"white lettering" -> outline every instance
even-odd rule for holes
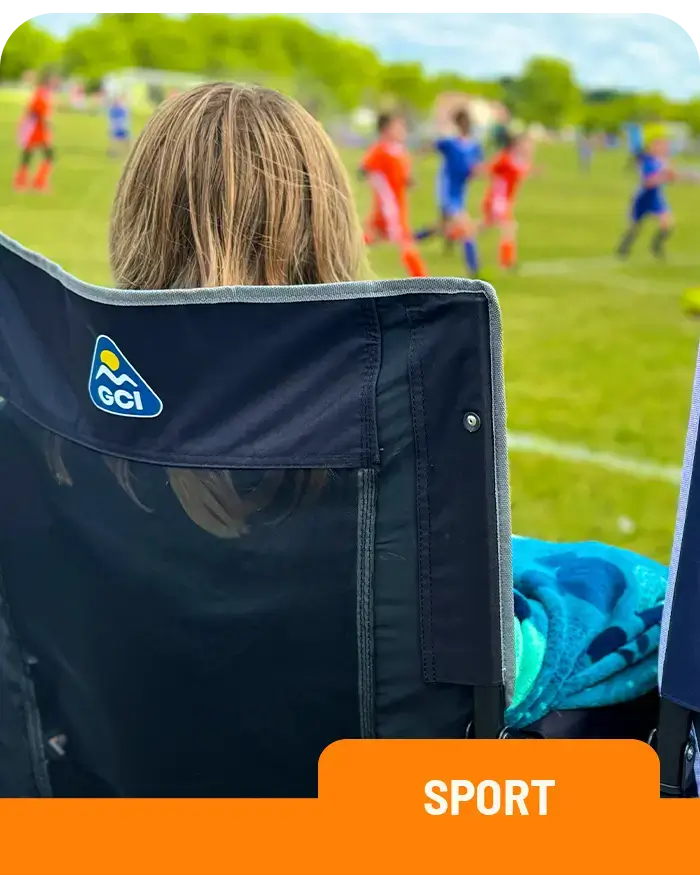
[[[126,410],[131,409],[134,405],[133,397],[131,393],[125,390],[117,390],[114,394],[114,400],[119,407]]]
[[[501,790],[500,786],[496,781],[490,780],[484,780],[477,785],[477,810],[482,814],[489,816],[499,812],[501,805]],[[487,805],[486,796],[487,789],[490,791],[491,799],[491,804]]]
[[[445,814],[448,808],[447,800],[440,795],[437,791],[443,793],[447,792],[447,785],[443,782],[438,780],[434,780],[428,782],[425,786],[425,795],[434,802],[426,802],[424,806],[427,813],[431,815],[440,815]]]
[[[469,781],[453,780],[451,783],[451,815],[458,815],[461,802],[470,801],[474,796],[475,789],[473,783]]]
[[[539,790],[539,815],[545,815],[548,813],[547,808],[547,789],[555,786],[555,780],[549,780],[537,779],[530,782],[533,787],[537,787]]]
[[[505,785],[505,815],[513,815],[514,811],[514,802],[518,807],[520,815],[529,815],[525,801],[529,793],[529,786],[525,781],[519,780],[506,780]]]
[[[425,811],[431,815],[444,815],[449,811],[452,816],[459,815],[463,804],[472,802],[479,814],[490,816],[500,813],[510,816],[517,814],[524,816],[530,815],[526,801],[534,788],[538,790],[538,814],[545,817],[548,813],[548,789],[557,785],[554,780],[536,780],[528,781],[515,779],[498,782],[494,780],[484,780],[476,784],[467,780],[454,780],[447,782],[439,780],[431,780],[425,784],[425,795],[431,801],[424,804]]]
[[[110,390],[103,386],[99,386],[97,389],[97,394],[104,405],[108,406],[112,406],[114,402],[114,397]]]
[[[106,387],[102,385],[97,387],[97,395],[103,404],[110,407],[116,404],[121,410],[130,410],[135,407],[138,411],[143,411],[144,408],[141,393],[137,391],[133,393],[123,389],[119,389],[113,393]]]

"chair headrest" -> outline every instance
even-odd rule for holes
[[[378,464],[379,452],[373,411],[376,379],[381,357],[381,342],[374,300],[393,299],[402,307],[430,294],[447,301],[465,297],[484,308],[499,325],[496,295],[488,284],[462,279],[425,279],[285,287],[232,287],[203,290],[125,291],[85,284],[44,258],[0,234],[0,395],[44,428],[90,448],[137,461],[188,467],[368,467]]]

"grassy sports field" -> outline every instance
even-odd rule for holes
[[[506,382],[511,440],[511,484],[514,529],[517,533],[560,540],[600,539],[634,549],[667,562],[675,518],[678,483],[700,325],[684,318],[678,303],[684,289],[700,285],[700,188],[678,185],[669,194],[679,225],[669,244],[667,264],[655,263],[647,252],[647,233],[626,265],[619,265],[610,254],[621,231],[635,176],[625,169],[626,155],[616,150],[596,153],[590,176],[579,173],[573,146],[540,147],[536,159],[543,172],[525,184],[519,202],[521,269],[517,275],[502,276],[495,265],[495,239],[482,240],[483,274],[497,289],[503,310]],[[57,164],[51,196],[12,193],[11,181],[17,155],[15,135],[19,106],[0,102],[0,230],[54,260],[84,280],[109,284],[106,244],[108,212],[121,166],[107,157],[104,119],[59,112],[55,125]],[[434,221],[435,159],[418,159],[411,214],[416,228]],[[462,276],[461,254],[445,255],[441,241],[433,239],[422,247],[432,275]],[[395,252],[381,247],[372,252],[372,268],[383,278],[402,274]],[[358,182],[358,200],[362,211],[368,206],[368,191]],[[477,183],[471,195],[473,208],[481,201],[482,185]],[[350,153],[345,156],[353,176],[359,155]]]

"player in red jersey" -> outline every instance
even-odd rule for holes
[[[525,137],[508,133],[504,139],[504,147],[489,164],[487,170],[490,181],[482,206],[483,214],[482,228],[496,227],[500,230],[499,263],[503,269],[513,269],[517,262],[517,225],[514,215],[514,205],[517,192],[522,181],[531,171],[531,160],[529,144]]]
[[[398,115],[382,114],[378,120],[378,139],[365,155],[361,165],[361,172],[368,180],[373,190],[373,206],[365,225],[365,239],[368,245],[381,241],[387,241],[399,247],[402,260],[410,276],[417,277],[427,276],[426,267],[417,250],[409,220],[407,190],[411,182],[411,168],[410,159],[405,143],[407,132],[404,120]]]
[[[29,173],[33,154],[37,151],[42,152],[42,160],[31,183],[32,188],[39,190],[47,190],[54,158],[50,120],[52,106],[51,79],[46,74],[41,79],[28,105],[20,123],[18,139],[21,151],[20,165],[15,175],[14,184],[16,189],[23,190],[30,184]]]

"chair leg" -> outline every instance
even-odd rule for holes
[[[691,738],[691,732],[693,721],[693,713],[671,701],[662,699],[658,727],[651,740],[658,753],[660,763],[661,787],[661,798],[682,798],[686,792],[686,777],[689,766],[696,756],[695,746]]]

